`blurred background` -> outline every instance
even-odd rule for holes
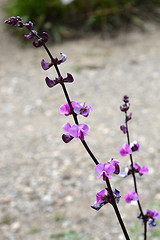
[[[49,47],[54,57],[60,57],[60,52],[64,52],[67,56],[67,61],[59,67],[64,78],[69,71],[74,77],[74,83],[66,85],[72,100],[84,102],[92,107],[93,111],[88,118],[79,117],[79,122],[89,125],[89,136],[85,137],[88,144],[100,162],[105,162],[113,158],[120,160],[122,169],[129,163],[128,157],[122,158],[119,154],[119,150],[126,141],[126,136],[120,131],[119,127],[124,121],[124,117],[119,108],[122,102],[122,96],[127,93],[130,97],[131,107],[130,111],[133,112],[133,120],[129,122],[131,141],[137,140],[140,144],[140,151],[134,154],[134,160],[142,166],[146,164],[149,168],[149,173],[141,177],[137,176],[139,192],[144,209],[160,210],[160,169],[159,165],[160,151],[159,141],[160,123],[159,101],[160,71],[159,65],[160,59],[160,24],[160,0],[151,1],[147,0],[130,1],[126,0],[119,1],[99,0],[86,1],[82,0],[67,1],[53,0],[44,1],[22,0],[14,0],[10,1],[0,0],[0,14],[1,18],[0,31],[1,38],[0,71],[0,130],[1,143],[0,149],[0,240],[106,240],[120,240],[124,238],[111,206],[107,205],[97,212],[90,207],[95,201],[95,194],[105,187],[103,181],[97,179],[93,163],[79,141],[73,141],[68,144],[62,142],[61,137],[63,133],[62,126],[69,121],[73,125],[72,118],[59,115],[59,107],[66,102],[60,86],[50,89],[45,84],[45,77],[56,78],[56,72],[52,67],[47,72],[41,69],[40,63],[42,59],[50,61],[43,48],[35,49],[29,40],[23,38],[24,32],[19,29],[3,24],[4,20],[11,16],[21,16],[24,22],[33,21],[35,28],[39,33],[46,31],[50,34]],[[137,219],[138,209],[136,204],[126,204],[123,199],[124,194],[129,190],[133,190],[132,178],[121,179],[116,175],[111,181],[112,186],[121,191],[122,198],[119,204],[119,208],[132,240],[138,240],[143,239],[141,235],[143,228]],[[159,224],[156,228],[148,230],[148,239],[156,240],[160,238]]]

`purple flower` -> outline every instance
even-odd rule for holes
[[[120,170],[120,162],[117,160],[112,158],[110,162],[110,164],[114,166],[115,167],[115,171],[113,173],[117,175],[119,174]]]
[[[125,156],[128,154],[132,154],[132,151],[129,145],[128,144],[124,144],[120,150],[119,149],[119,154],[124,157]]]
[[[152,211],[148,209],[145,211],[144,218],[143,217],[140,213],[138,217],[140,220],[141,218],[143,223],[144,219],[147,223],[147,220],[150,227],[155,227],[156,225],[155,220],[159,218],[159,214],[158,211],[154,210],[155,211]]]
[[[84,116],[85,117],[86,117],[90,114],[88,113],[92,111],[92,108],[91,107],[87,105],[86,107],[85,104],[86,103],[77,102],[74,107],[74,111],[76,114],[80,114]]]
[[[89,129],[87,125],[83,124],[78,124],[78,125],[76,124],[72,126],[71,127],[70,123],[68,123],[63,126],[63,130],[65,134],[65,135],[69,135],[73,137],[74,138],[78,139],[79,137],[82,141],[84,140],[84,136],[88,135],[87,133]]]
[[[121,131],[125,134],[127,131],[127,129],[123,123],[120,127]]]
[[[62,104],[64,105],[60,106],[60,114],[65,114],[63,115],[67,116],[71,114],[71,110],[69,104],[68,103],[66,104]],[[73,107],[77,104],[76,103],[75,101],[71,101],[71,104],[73,108],[75,108]]]
[[[96,203],[95,201],[94,205],[91,206],[92,208],[98,211],[101,207],[108,203],[112,203],[111,197],[109,192],[107,188],[103,189],[99,192],[96,195]],[[120,199],[121,195],[120,197],[120,193],[116,188],[114,192],[113,190],[113,194],[116,202],[118,203]]]
[[[61,56],[61,61],[64,62],[67,60],[67,56],[61,52],[60,54]]]
[[[143,166],[142,168],[136,163],[134,163],[134,168],[135,172],[138,172],[140,176],[141,176],[146,173],[148,173],[148,171],[149,171],[147,166]]]
[[[133,141],[130,145],[130,147],[132,151],[132,152],[137,151],[139,151],[139,143],[137,141]]]
[[[129,192],[124,196],[124,200],[128,203],[131,203],[131,201],[137,201],[138,200],[138,196],[136,192],[131,191],[127,191]]]
[[[48,40],[49,36],[46,32],[43,32],[42,35],[42,37],[38,39],[38,41],[37,42],[33,41],[33,43],[32,43],[34,47],[37,47],[35,48],[43,46]]]
[[[45,62],[44,58],[43,60],[42,58],[41,65],[44,70],[48,70],[52,65],[53,67],[53,63],[51,62]]]
[[[130,167],[126,166],[125,168],[125,172],[121,171],[119,175],[122,177],[126,177],[131,174],[132,174],[134,170],[135,173],[139,173],[140,177],[141,176],[146,173],[148,173],[148,171],[149,171],[147,166],[140,167],[137,163],[134,163],[134,168],[132,168],[131,164]]]
[[[63,79],[63,82],[69,82],[69,83],[74,81],[74,80],[73,76],[69,73],[67,73],[67,77]]]
[[[107,178],[112,178],[111,174],[112,174],[114,173],[116,169],[114,165],[110,163],[98,163],[100,164],[96,165],[95,170],[100,176],[97,177],[98,179],[102,177],[103,175],[103,179],[105,182]]]

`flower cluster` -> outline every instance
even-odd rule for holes
[[[106,178],[112,178],[111,174],[119,174],[120,170],[120,164],[118,160],[112,158],[111,161],[110,161],[106,163],[99,163],[97,166],[96,164],[95,171],[100,175],[96,178],[100,179],[99,178],[103,177],[103,180],[106,181]]]
[[[142,219],[142,222],[146,221],[146,223],[147,221],[150,227],[155,227],[156,225],[155,220],[159,218],[159,214],[157,210],[152,211],[148,209],[145,211],[144,219],[142,216],[142,214],[139,214],[137,218]]]
[[[21,17],[17,16],[18,17],[11,17],[6,20],[5,21],[6,24],[12,25],[17,27],[20,28],[26,27],[30,32],[28,35],[24,35],[25,38],[30,39],[38,38],[37,42],[34,41],[32,42],[33,46],[37,48],[37,47],[41,47],[41,46],[45,45],[45,44],[48,40],[49,36],[48,33],[44,32],[42,33],[42,37],[39,37],[36,31],[34,30],[33,29],[33,24],[30,20],[29,22],[24,24]]]
[[[96,210],[98,211],[101,207],[108,203],[112,204],[112,201],[111,196],[107,188],[103,189],[99,192],[96,195],[96,201],[91,207]],[[116,202],[119,203],[120,198],[121,196],[120,197],[120,193],[116,188],[114,192],[113,190],[113,195]]]
[[[124,157],[128,154],[132,154],[132,152],[137,151],[139,151],[139,147],[140,147],[138,142],[137,141],[133,141],[130,145],[125,143],[119,151],[119,154]]]
[[[62,137],[63,141],[67,143],[73,139],[73,138],[78,139],[79,137],[82,141],[84,140],[84,136],[88,135],[87,133],[89,129],[87,125],[83,124],[76,124],[72,126],[71,127],[70,123],[68,123],[63,126],[63,130],[65,134],[62,135]]]
[[[135,161],[134,166],[133,168],[131,164],[128,168],[128,166],[125,167],[125,172],[121,171],[119,175],[122,177],[126,177],[134,172],[135,173],[139,173],[140,177],[141,176],[144,174],[148,173],[149,171],[147,166],[140,167],[140,165],[138,165]]]
[[[72,101],[71,102],[71,103],[74,113],[83,115],[85,117],[87,117],[92,110],[92,109],[89,105],[85,106],[85,103],[78,102]],[[67,104],[63,104],[60,108],[60,114],[64,114],[66,116],[70,115],[71,113],[72,115],[72,112],[68,103]]]

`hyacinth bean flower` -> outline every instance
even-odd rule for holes
[[[60,114],[65,114],[63,115],[67,116],[71,114],[71,110],[69,104],[68,103],[66,104],[62,104],[64,105],[60,106]],[[75,101],[71,101],[71,104],[74,110],[74,106],[76,105],[76,102]]]
[[[131,203],[131,201],[137,201],[138,200],[138,196],[136,192],[132,191],[128,191],[128,193],[124,196],[124,200],[128,203]]]
[[[96,178],[100,179],[99,178],[103,177],[103,180],[106,181],[106,178],[112,178],[111,174],[116,173],[114,174],[119,174],[119,161],[113,159],[109,162],[105,163],[99,163],[97,166],[96,164],[95,171],[100,175]]]
[[[52,65],[53,67],[53,63],[51,62],[47,62],[43,59],[42,58],[41,65],[43,69],[44,70],[48,70]]]
[[[63,130],[65,134],[65,136],[69,137],[70,136],[76,139],[80,138],[83,142],[84,139],[84,136],[88,135],[87,133],[89,129],[87,125],[83,124],[78,124],[78,125],[76,124],[72,126],[71,127],[70,123],[68,123],[63,126]],[[64,140],[64,136],[63,134],[63,138]]]
[[[128,154],[132,154],[132,151],[129,144],[124,144],[120,150],[119,149],[119,154],[124,157],[125,156]]]
[[[73,76],[69,73],[67,73],[67,77],[65,78],[60,77],[56,78],[54,79],[56,80],[52,80],[47,77],[45,79],[46,83],[49,88],[51,88],[59,83],[68,82],[70,83],[74,81]]]
[[[128,168],[128,166],[125,167],[125,171],[123,172],[122,170],[119,175],[122,177],[126,177],[131,174],[132,174],[134,170],[134,173],[139,173],[140,177],[141,176],[144,174],[148,173],[149,171],[147,166],[140,167],[135,161],[134,166],[133,170],[131,164]]]
[[[87,105],[86,107],[85,104],[86,103],[77,102],[75,106],[74,107],[74,111],[76,114],[80,114],[84,116],[85,117],[87,117],[89,114],[90,111],[91,113],[92,109],[91,107]]]
[[[152,211],[148,209],[145,211],[144,218],[143,220],[143,218],[141,214],[138,215],[137,218],[142,219],[142,224],[145,219],[146,223],[147,222],[147,220],[150,227],[155,227],[156,225],[155,220],[159,218],[159,214],[157,210]]]
[[[130,147],[132,151],[132,152],[137,151],[139,151],[139,143],[137,141],[133,141],[130,145]]]
[[[112,202],[110,194],[107,188],[103,189],[99,192],[96,195],[96,201],[91,207],[96,210],[98,211],[101,207],[108,203],[111,203]],[[120,193],[116,188],[114,192],[113,190],[113,194],[116,202],[118,203],[120,199],[121,195],[120,197]]]
[[[85,117],[87,117],[88,116],[90,111],[92,111],[92,108],[89,106],[85,106],[85,104],[83,103],[71,101],[71,104],[75,113],[78,114],[80,114],[84,116]],[[65,114],[63,115],[67,116],[71,114],[71,110],[68,103],[63,105],[60,108],[60,114]]]

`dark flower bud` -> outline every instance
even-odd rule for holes
[[[124,95],[122,100],[126,103],[130,102],[129,101],[129,97],[126,95]]]
[[[10,25],[16,25],[18,21],[19,20],[15,17],[12,17],[8,18],[8,19],[3,22]]]
[[[69,73],[67,73],[67,77],[63,79],[63,82],[73,82],[74,81],[73,76]]]
[[[121,131],[125,134],[127,131],[127,130],[125,126],[125,125],[122,124],[120,127]]]
[[[67,134],[63,134],[62,136],[62,140],[66,143],[70,142],[73,138],[72,136]]]
[[[129,110],[130,104],[128,103],[126,103],[120,106],[120,110],[123,112],[127,112],[128,108]]]
[[[32,30],[33,26],[33,24],[30,20],[28,23],[24,24],[27,29]]]
[[[44,32],[42,34],[42,38],[45,44],[47,42],[49,37],[48,33]]]
[[[127,116],[126,117],[126,122],[127,122],[132,119],[132,113],[131,113]]]
[[[22,21],[18,21],[17,27],[20,28],[24,27],[24,25]]]

